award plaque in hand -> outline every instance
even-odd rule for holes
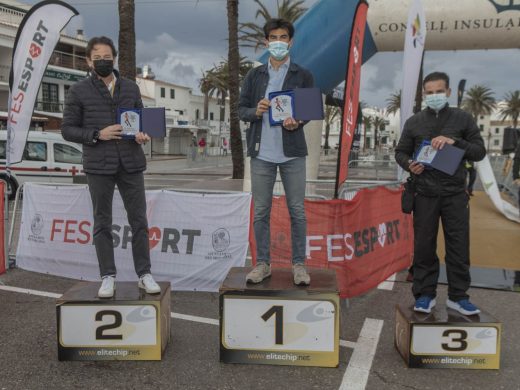
[[[269,109],[269,118],[271,126],[278,126],[282,125],[283,121],[288,118],[292,118],[294,114],[294,91],[280,91],[276,92],[269,93],[270,106]]]
[[[118,111],[118,123],[120,123],[122,127],[122,137],[128,139],[134,139],[136,135],[141,129],[141,109],[130,109],[120,108]]]

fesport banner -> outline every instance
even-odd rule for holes
[[[375,189],[365,189],[358,192],[352,200],[343,200],[305,201],[307,225],[306,266],[313,267],[336,269],[341,298],[353,297],[364,293],[375,287],[394,273],[407,268],[411,263],[413,251],[413,225],[411,215],[401,213],[401,189],[389,189],[385,187],[379,187]],[[271,217],[271,263],[276,267],[289,267],[291,263],[291,245],[290,220],[284,197],[275,197],[273,201]],[[256,253],[254,235],[251,234],[250,243],[254,263]]]
[[[519,211],[517,207],[502,199],[498,185],[488,156],[487,156],[481,161],[475,162],[475,168],[476,168],[486,193],[490,198],[497,210],[499,210],[504,216],[510,220],[520,223]]]
[[[7,147],[7,166],[21,161],[36,99],[42,78],[53,51],[60,37],[60,33],[72,17],[79,14],[74,8],[62,1],[43,1],[34,5],[27,13],[20,24],[15,40],[9,82],[8,118],[7,123],[8,134]]]
[[[426,37],[426,22],[421,0],[414,0],[410,8],[406,30],[403,59],[403,81],[401,95],[400,118],[400,128],[402,132],[406,120],[413,115],[413,110],[417,89],[418,80],[420,72]]]
[[[357,6],[352,25],[348,55],[345,83],[344,105],[342,113],[342,126],[340,134],[336,181],[335,188],[335,198],[337,198],[340,186],[344,183],[347,178],[348,170],[348,160],[357,122],[361,73],[363,46],[367,16],[368,6],[365,0],[360,0]]]
[[[170,281],[173,290],[217,291],[231,267],[244,266],[248,247],[251,195],[247,193],[231,194],[193,194],[165,191],[146,191],[152,273],[158,281]],[[92,239],[92,208],[90,196],[86,186],[49,186],[25,183],[22,218],[17,253],[17,266],[27,270],[84,280],[99,280],[99,267]],[[118,281],[137,280],[131,253],[131,232],[120,195],[116,190],[113,203],[113,236]]]

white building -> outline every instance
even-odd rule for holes
[[[31,129],[59,129],[61,125],[64,102],[69,88],[77,81],[83,79],[86,75],[87,66],[85,58],[85,50],[87,43],[81,31],[74,37],[68,36],[62,33],[61,37],[52,55],[48,66],[44,74],[35,104],[35,108],[31,125]],[[9,92],[9,78],[14,42],[19,25],[30,6],[14,0],[0,0],[0,129],[5,129],[7,122],[7,108]]]
[[[483,137],[485,146],[488,152],[497,153],[502,153],[502,150],[504,138],[504,128],[513,127],[512,119],[502,120],[502,115],[499,114],[501,108],[505,106],[505,102],[497,102],[497,108],[489,115],[480,115],[477,120],[477,124],[480,128],[481,136]]]
[[[208,147],[218,150],[223,143],[224,138],[229,141],[229,103],[227,99],[224,106],[220,105],[218,99],[211,96],[208,100],[208,119],[204,119],[204,96],[194,94],[191,88],[151,78],[136,77],[136,81],[139,87],[145,106],[166,107],[166,124],[167,132],[164,140],[153,139],[152,150],[154,154],[187,154],[195,136],[198,141],[204,137]],[[221,122],[220,118],[221,110],[224,115]]]

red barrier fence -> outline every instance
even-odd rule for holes
[[[306,266],[335,269],[337,274],[341,297],[345,298],[360,295],[375,287],[391,275],[408,267],[411,263],[413,251],[413,228],[411,215],[402,214],[400,205],[401,190],[379,187],[375,189],[364,189],[357,193],[353,200],[332,200],[316,201],[306,200],[305,205],[307,220],[307,251]],[[271,262],[274,267],[288,267],[291,263],[291,248],[290,219],[284,197],[275,197],[273,201],[271,220]],[[254,265],[256,262],[256,245],[251,223],[250,242]]]

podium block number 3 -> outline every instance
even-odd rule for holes
[[[274,315],[275,317],[275,344],[279,345],[283,345],[283,306],[273,306],[260,317],[266,322]]]
[[[113,316],[115,321],[111,324],[102,325],[96,328],[96,340],[122,340],[124,335],[118,334],[104,334],[104,331],[119,328],[122,324],[122,316],[119,311],[111,310],[103,310],[96,313],[95,320],[96,322],[103,321],[103,317],[108,316]]]

